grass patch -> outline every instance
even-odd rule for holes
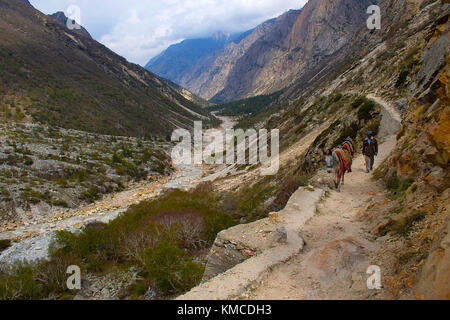
[[[389,177],[384,180],[386,187],[392,196],[396,197],[401,195],[413,185],[415,181],[415,180],[411,178],[401,179],[394,175]]]
[[[409,216],[403,217],[399,219],[393,220],[395,219],[390,219],[388,223],[384,227],[379,230],[379,233],[382,237],[391,232],[401,235],[405,237],[408,237],[412,227],[413,227],[414,223],[418,222],[422,220],[426,217],[427,213],[424,211],[415,212]]]

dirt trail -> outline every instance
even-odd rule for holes
[[[366,272],[369,266],[376,265],[380,258],[376,254],[379,248],[374,239],[359,219],[360,214],[369,207],[383,202],[385,198],[384,186],[372,179],[372,175],[365,172],[364,156],[360,155],[354,161],[353,172],[346,176],[346,184],[342,187],[341,192],[331,191],[325,199],[318,207],[318,211],[314,217],[306,223],[301,233],[306,243],[305,250],[286,263],[275,268],[258,283],[249,288],[242,298],[259,300],[284,299],[298,300],[309,299],[379,299],[386,293],[382,290],[368,290],[367,285],[367,280],[369,276]],[[380,145],[379,155],[376,159],[375,167],[379,166],[389,155],[395,147],[396,143],[395,131],[398,127],[393,126],[388,128],[382,128],[388,135]],[[385,108],[389,108],[389,112],[396,121],[400,120],[398,113],[393,108],[380,98],[370,95]],[[331,179],[324,170],[317,174],[316,178]]]

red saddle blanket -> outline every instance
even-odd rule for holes
[[[342,177],[345,172],[351,172],[351,166],[352,159],[350,154],[348,151],[338,148],[339,149],[335,149],[334,151],[340,162],[341,168],[339,176],[339,178],[343,178]]]

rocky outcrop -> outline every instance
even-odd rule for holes
[[[420,293],[425,297],[429,299],[439,299],[446,300],[450,299],[450,291],[449,293],[450,283],[449,277],[450,269],[450,221],[449,221],[446,228],[441,232],[440,236],[435,243],[435,245],[422,269],[422,276],[417,286]]]
[[[65,13],[60,11],[56,13],[48,16],[56,20],[63,25],[66,26],[69,19],[65,14]],[[92,38],[90,34],[83,26],[77,25],[77,28],[73,29],[74,30],[90,38]],[[73,20],[72,20],[68,22],[70,23],[72,21],[73,23]],[[77,22],[74,23],[77,24]]]
[[[208,257],[208,261],[202,281],[205,282],[245,261],[261,252],[252,248],[246,247],[235,240],[228,240],[223,238],[223,234],[219,234],[217,237]]]
[[[434,125],[427,131],[428,139],[433,146],[439,151],[431,155],[430,159],[432,162],[445,167],[449,164],[450,158],[450,109],[446,108],[440,119],[438,123]]]
[[[392,247],[388,250],[396,252],[391,269],[391,274],[386,279],[387,286],[393,297],[398,298],[433,299],[448,299],[450,284],[447,278],[450,271],[448,250],[450,175],[448,168],[449,162],[450,124],[448,75],[450,71],[448,61],[449,49],[449,37],[448,22],[450,5],[436,2],[426,8],[430,13],[429,27],[422,30],[417,42],[417,67],[411,67],[407,83],[401,92],[406,98],[406,106],[403,110],[403,129],[398,135],[397,147],[380,171],[390,192],[401,198],[389,214],[389,218],[380,223],[375,233],[381,236],[391,236]],[[375,220],[382,219],[381,211]],[[398,235],[404,235],[407,241],[402,240]],[[420,12],[424,16],[425,9]],[[399,67],[405,68],[405,63]]]
[[[352,238],[341,239],[326,244],[322,247],[318,248],[310,253],[303,263],[305,270],[309,275],[314,276],[315,279],[319,279],[323,282],[335,283],[339,281],[344,281],[351,282],[353,276],[357,267],[370,265],[367,255],[367,251],[362,244],[358,243],[358,241]],[[363,274],[366,270],[360,269],[359,272]]]

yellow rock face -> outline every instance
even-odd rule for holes
[[[447,165],[449,160],[450,154],[450,108],[446,108],[446,109],[441,117],[440,121],[435,125],[430,128],[428,132],[428,139],[440,152],[436,160],[443,165]]]
[[[269,214],[269,218],[271,222],[271,223],[275,224],[278,223],[279,217],[279,213],[278,213],[273,212]]]

